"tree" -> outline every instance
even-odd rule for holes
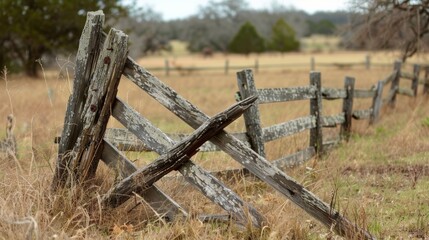
[[[307,21],[309,26],[309,31],[308,35],[316,34],[327,35],[331,35],[335,33],[336,29],[336,28],[335,24],[331,21],[326,19],[323,19],[317,22],[310,20]]]
[[[270,50],[278,51],[283,53],[284,52],[294,51],[299,50],[300,44],[298,40],[296,40],[296,34],[293,28],[282,19],[279,19],[272,28],[272,37],[270,42],[269,45]]]
[[[230,43],[228,48],[231,52],[236,53],[248,54],[254,52],[258,53],[264,51],[265,47],[264,44],[264,40],[258,33],[255,28],[250,22],[247,22],[242,25],[240,29]]]
[[[429,1],[425,0],[395,0],[391,1],[377,0],[355,0],[353,7],[356,12],[354,20],[347,37],[350,42],[356,46],[379,49],[386,49],[397,48],[402,49],[402,60],[404,61],[411,56],[424,47],[424,43],[423,39],[429,35]]]
[[[0,57],[0,66],[6,66],[13,70],[24,70],[28,76],[37,77],[39,67],[36,61],[46,54],[63,53],[69,53],[77,48],[80,35],[86,19],[86,12],[101,9],[110,19],[112,15],[117,16],[123,14],[127,14],[125,8],[120,5],[118,0],[76,0],[72,1],[56,0],[2,0],[0,3],[0,52],[2,53]]]

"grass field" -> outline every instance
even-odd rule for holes
[[[4,126],[7,114],[13,113],[18,121],[15,131],[18,140],[19,154],[17,159],[0,159],[0,239],[70,239],[130,239],[134,238],[149,239],[331,239],[332,233],[284,197],[265,184],[252,178],[223,179],[227,185],[267,217],[267,226],[262,229],[240,228],[232,224],[208,223],[204,224],[193,218],[168,224],[154,215],[142,205],[136,206],[134,199],[115,211],[105,212],[88,208],[88,200],[101,195],[109,188],[114,179],[112,172],[102,165],[88,191],[82,193],[79,189],[55,194],[49,191],[57,149],[52,140],[61,133],[66,103],[72,87],[72,69],[65,71],[59,76],[58,69],[44,71],[44,75],[40,80],[27,79],[22,76],[3,74],[0,84],[0,126]],[[354,221],[367,228],[380,239],[423,239],[429,237],[429,135],[429,118],[428,97],[420,96],[416,99],[398,95],[396,109],[383,108],[381,120],[375,126],[368,126],[367,121],[353,121],[353,134],[350,142],[341,144],[319,160],[314,159],[299,167],[284,171]],[[257,88],[272,87],[304,86],[309,84],[309,59],[313,55],[317,62],[363,62],[367,53],[361,52],[339,52],[334,54],[327,53],[242,56],[217,54],[211,58],[204,58],[200,55],[168,57],[176,66],[189,67],[223,66],[226,56],[232,65],[253,65],[257,56],[260,64],[281,64],[304,63],[303,67],[277,68],[261,68],[255,75]],[[235,103],[234,95],[237,90],[235,71],[224,74],[223,70],[193,71],[184,74],[174,71],[168,76],[164,76],[164,72],[154,72],[160,79],[209,115],[213,115]],[[119,97],[131,105],[165,132],[187,133],[193,130],[145,94],[125,78],[120,84]],[[366,69],[362,66],[345,69],[326,67],[316,68],[322,72],[322,86],[342,87],[344,76],[356,77],[356,88],[367,89],[390,73],[393,67],[394,53],[370,53],[374,62],[392,63],[391,67]],[[220,209],[211,203],[189,185],[171,178],[159,182],[160,187],[193,214],[222,213]],[[310,111],[308,102],[261,105],[262,122],[265,126],[307,115]],[[267,144],[267,158],[272,160],[308,145],[308,133],[304,133]],[[198,153],[192,159],[207,170],[223,170],[240,166],[224,153]],[[139,60],[140,65],[150,68],[163,67],[165,56],[154,56]],[[130,158],[141,166],[157,157],[154,153],[127,153]],[[334,114],[341,112],[341,102],[331,102],[325,101],[323,114]],[[240,119],[226,129],[231,132],[244,131],[244,120]],[[370,107],[370,101],[355,101],[355,109],[364,109]],[[420,56],[410,61],[415,62],[427,62],[426,56]],[[121,127],[119,123],[111,120],[108,127]],[[4,127],[0,127],[0,137],[5,135]],[[401,84],[410,85],[409,81]]]

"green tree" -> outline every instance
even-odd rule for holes
[[[335,33],[336,29],[336,28],[335,24],[331,21],[326,19],[319,20],[321,21],[316,22],[309,20],[307,21],[309,28],[308,35],[317,34],[327,35],[331,35]]]
[[[255,28],[250,22],[245,22],[241,27],[230,43],[228,47],[229,51],[235,53],[241,53],[246,55],[253,52],[257,52],[257,53],[265,51],[265,45],[264,40],[258,33]]]
[[[300,43],[296,38],[296,34],[293,28],[282,19],[279,19],[272,28],[272,37],[270,42],[269,45],[270,50],[278,51],[283,53],[284,52],[295,51],[299,50],[300,44]]]
[[[39,67],[36,61],[46,54],[69,53],[77,49],[81,32],[85,22],[87,12],[102,9],[109,19],[113,19],[112,15],[117,16],[126,14],[127,12],[123,6],[121,6],[119,0],[76,0],[72,1],[58,0],[0,0],[0,67],[6,66],[10,69],[15,70],[24,70],[28,76],[37,77]]]

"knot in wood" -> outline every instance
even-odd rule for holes
[[[104,59],[104,64],[110,64],[111,60],[109,56],[106,56]]]
[[[91,113],[92,112],[96,112],[97,108],[97,106],[93,104],[90,106]]]

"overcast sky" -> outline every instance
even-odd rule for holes
[[[158,13],[161,13],[164,20],[168,20],[187,17],[198,12],[199,6],[207,5],[208,1],[206,0],[136,0],[140,6],[149,6]],[[273,0],[275,1],[267,0],[245,0],[249,3],[249,7],[253,9],[271,9],[272,3],[275,2],[286,7],[293,7],[297,9],[303,10],[309,13],[313,13],[320,10],[328,11],[343,10],[347,10],[347,2],[350,0]]]

